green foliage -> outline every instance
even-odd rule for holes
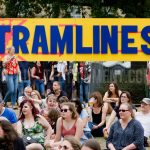
[[[32,0],[34,1],[28,0],[4,0],[6,1],[2,0],[0,2],[0,6],[5,4],[5,14],[1,15],[1,17],[11,17],[9,18],[16,17],[51,17],[55,18],[60,17],[71,17],[70,14],[74,6],[78,7],[79,12],[82,12],[82,14],[84,18],[86,13],[81,11],[83,10],[83,6],[87,6],[90,8],[91,12],[91,17],[101,18],[106,17],[112,17],[110,18],[117,17],[123,17],[122,15],[118,13],[118,9],[121,9],[123,12],[123,14],[126,14],[125,17],[131,17],[129,18],[138,17],[142,17],[142,18],[146,17],[150,17],[150,1],[148,0],[97,0],[64,0],[66,1],[58,0],[46,0],[48,1],[42,0]]]

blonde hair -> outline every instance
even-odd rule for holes
[[[32,90],[31,94],[33,92],[37,95],[39,100],[41,100],[42,99],[40,93],[36,90]]]

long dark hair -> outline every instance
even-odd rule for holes
[[[78,114],[80,115],[82,111],[83,107],[82,109],[82,104],[79,99],[80,98],[74,98],[70,101],[73,103],[75,103],[75,106]]]
[[[120,108],[121,102],[121,98],[123,94],[127,94],[126,95],[129,100],[128,103],[132,104],[131,94],[127,91],[122,91],[122,92],[119,97],[118,107],[119,106]]]
[[[25,99],[27,100],[22,101],[20,105],[20,109],[19,118],[18,120],[24,120],[25,117],[23,113],[22,112],[22,111],[24,104],[29,103],[31,105],[32,109],[32,114],[35,119],[37,116],[38,113],[39,115],[39,112],[37,108],[36,108],[31,100]]]
[[[1,120],[0,122],[0,126],[4,132],[4,140],[6,141],[4,141],[8,147],[9,150],[14,150],[14,148],[13,144],[18,138],[19,137],[16,131],[11,124],[11,123],[5,120]]]
[[[117,84],[113,82],[109,84],[110,87],[110,84],[113,84],[115,88],[115,93],[118,98],[119,98],[119,89]],[[108,86],[108,98],[110,98],[113,94],[110,90]]]

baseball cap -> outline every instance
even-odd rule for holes
[[[142,103],[150,104],[150,98],[143,98],[141,102],[141,103],[144,102]]]

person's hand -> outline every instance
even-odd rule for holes
[[[93,125],[92,130],[98,129],[99,127],[97,125]]]
[[[41,78],[37,76],[35,78],[38,80]]]
[[[109,133],[110,132],[110,128],[106,127],[103,129],[103,132],[105,132]]]
[[[53,146],[54,144],[54,140],[45,140],[44,145],[44,146],[48,148],[48,147],[51,148],[55,146]]]

